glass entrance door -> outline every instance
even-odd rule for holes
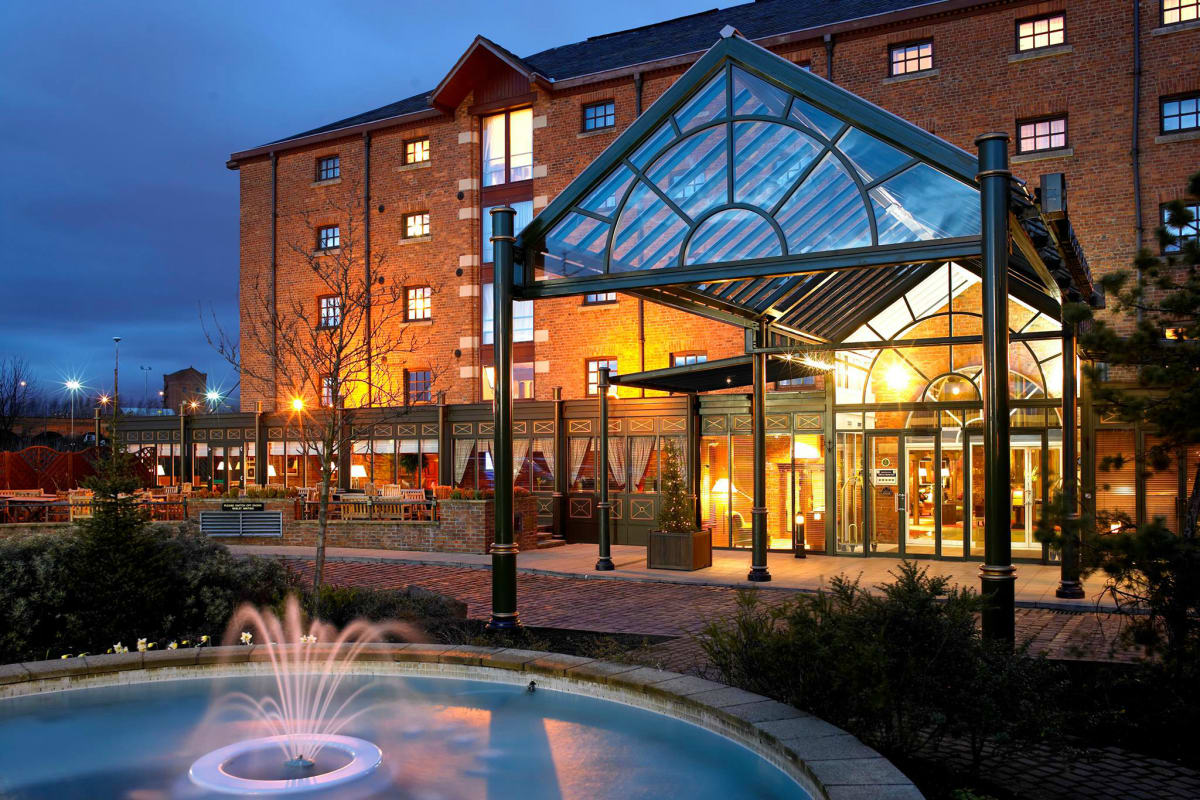
[[[943,514],[942,483],[942,469],[938,464],[934,438],[930,436],[909,436],[905,436],[905,464],[907,481],[904,494],[906,498],[904,528],[905,553],[925,556],[939,554],[937,525],[939,517]]]
[[[836,483],[837,487],[835,521],[836,553],[865,555],[863,486],[864,434],[857,432],[837,433],[836,466]]]
[[[906,486],[904,465],[901,458],[902,448],[901,436],[878,434],[868,436],[866,480],[869,516],[869,548],[872,553],[900,553],[905,527],[905,499],[904,490]]]

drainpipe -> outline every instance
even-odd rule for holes
[[[363,237],[365,297],[366,303],[364,336],[367,354],[367,385],[366,406],[372,406],[373,384],[373,363],[371,315],[372,281],[371,260],[370,225],[370,164],[371,142],[370,132],[364,131],[363,136]]]
[[[278,342],[277,283],[277,223],[278,213],[277,200],[278,196],[277,191],[278,155],[273,150],[270,154],[271,166],[271,189],[270,278],[269,314],[271,318],[272,334],[272,350],[277,352]],[[278,381],[278,373],[277,355],[273,353],[271,368],[272,372],[271,395],[272,408],[275,405]]]
[[[1142,72],[1142,65],[1140,43],[1140,0],[1133,0],[1133,81],[1131,155],[1133,178],[1135,221],[1135,252],[1140,252],[1143,244],[1143,231],[1142,208],[1140,190],[1140,158],[1139,135],[1140,105],[1140,84]],[[1139,289],[1143,286],[1143,274],[1139,265],[1136,269],[1137,284]],[[1136,312],[1136,320],[1141,323],[1143,314],[1140,305]]]
[[[565,539],[566,502],[568,453],[564,428],[564,402],[562,396],[562,387],[556,386],[551,388],[554,405],[554,454],[556,467],[553,477],[554,482],[553,501],[553,539]]]
[[[640,116],[643,109],[643,77],[641,71],[634,73],[635,107],[635,115]]]
[[[833,60],[834,42],[832,33],[828,33],[823,36],[824,40],[826,56],[826,77],[831,83],[833,80]]]
[[[645,349],[645,304],[643,298],[638,298],[638,313],[639,368],[639,370],[644,372],[646,368]],[[640,71],[634,74],[635,104],[636,116],[640,117],[643,109],[643,77]],[[640,390],[640,395],[643,399],[646,395],[644,386]]]

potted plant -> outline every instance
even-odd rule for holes
[[[674,441],[666,438],[662,456],[660,509],[658,513],[656,529],[650,531],[647,559],[647,567],[656,569],[695,570],[712,566],[712,546],[711,529],[697,530],[692,499],[684,480],[680,453]]]

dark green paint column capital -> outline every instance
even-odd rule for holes
[[[518,628],[516,559],[518,551],[514,535],[513,493],[514,488],[512,426],[513,408],[512,385],[514,248],[514,209],[506,205],[491,210],[492,218],[494,265],[493,318],[495,378],[494,401],[494,425],[495,534],[492,549],[492,613],[488,628],[492,630],[505,630]]]
[[[1011,176],[1008,160],[1008,135],[1004,133],[987,133],[975,139],[979,155],[983,272],[982,289],[984,393],[983,402],[984,440],[984,547],[985,563],[980,567],[981,589],[985,605],[982,615],[982,632],[986,640],[1011,642],[1014,637],[1014,597],[1015,569],[1011,560],[1010,418],[1008,376],[1009,372],[1009,337],[1007,315],[1007,278],[1009,247],[1009,197]]]

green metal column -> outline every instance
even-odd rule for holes
[[[1062,389],[1062,492],[1065,517],[1062,523],[1064,539],[1061,555],[1060,585],[1056,590],[1056,596],[1062,598],[1081,598],[1085,595],[1080,578],[1080,516],[1077,501],[1078,466],[1076,441],[1077,399],[1076,370],[1076,330],[1073,324],[1064,323],[1062,341],[1063,384]]]
[[[837,514],[840,505],[839,487],[837,479],[836,420],[835,404],[836,400],[836,371],[824,372],[824,404],[823,427],[824,449],[824,512],[825,552],[830,555],[836,554]]]
[[[984,385],[983,410],[985,561],[980,569],[981,589],[986,605],[982,613],[982,629],[985,639],[1011,642],[1014,637],[1014,597],[1015,569],[1011,560],[1010,412],[1009,407],[1009,333],[1007,319],[1007,275],[1009,248],[1008,208],[1011,174],[1008,168],[1008,135],[1004,133],[987,133],[975,139],[979,152],[981,199],[983,271],[982,292]]]
[[[457,476],[453,476],[453,442],[449,419],[449,410],[445,400],[445,392],[438,392],[438,399],[437,416],[438,422],[438,435],[437,439],[439,452],[438,473],[438,483],[444,486],[454,486]]]
[[[495,533],[492,551],[492,615],[488,627],[491,631],[518,628],[516,567],[517,549],[514,538],[513,493],[514,487],[512,429],[513,404],[512,393],[514,238],[515,210],[506,205],[492,210],[492,241],[494,256],[493,327],[495,376],[494,403],[494,424]]]
[[[562,397],[562,387],[557,386],[552,388],[554,407],[554,421],[553,434],[554,462],[555,466],[553,475],[554,489],[552,497],[553,517],[553,539],[565,539],[565,531],[567,516],[567,474],[568,454],[565,429],[564,401]]]
[[[757,351],[767,346],[766,328],[765,323],[760,325],[756,333],[755,351],[752,356],[753,377],[752,416],[754,469],[753,478],[752,537],[752,561],[747,580],[754,582],[766,582],[772,580],[767,565],[767,520],[765,471],[766,467],[765,397],[766,364],[767,354]]]
[[[608,394],[610,373],[608,367],[600,367],[598,371],[597,397],[598,401],[598,448],[594,473],[599,495],[597,506],[598,528],[598,559],[595,566],[596,571],[612,571],[615,567],[611,559],[610,544],[611,528],[608,471]]]
[[[255,420],[255,484],[264,488],[268,482],[269,444],[263,420],[262,404],[260,400],[256,405]],[[184,438],[182,434],[182,418],[181,421],[181,443]],[[183,463],[181,459],[181,474]]]

